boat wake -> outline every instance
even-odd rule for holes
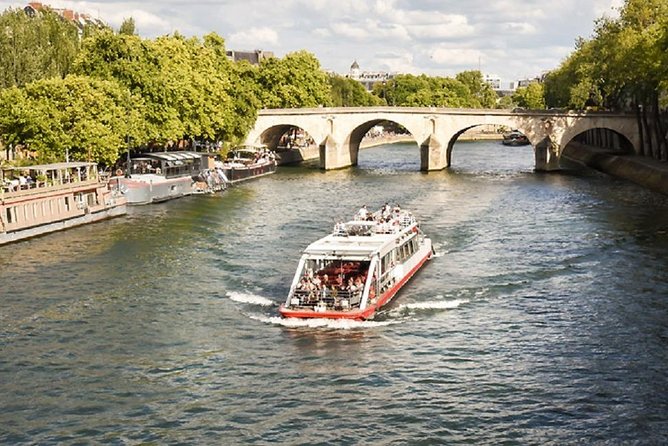
[[[255,315],[248,315],[253,319],[267,324],[283,326],[289,328],[317,328],[337,330],[345,330],[364,329],[387,326],[400,323],[400,321],[360,321],[341,319],[335,319],[315,318],[311,319],[283,318],[279,316],[275,316],[271,317]]]
[[[469,302],[469,300],[456,299],[454,300],[445,300],[422,302],[417,303],[403,304],[398,307],[399,312],[400,311],[405,309],[410,310],[440,310],[453,309],[458,307],[461,305]]]
[[[248,293],[234,292],[228,292],[228,296],[231,300],[239,303],[248,304],[267,307],[276,305],[276,302],[274,301],[258,295]]]
[[[435,243],[433,246],[433,257],[436,258],[442,257],[446,254],[448,253],[448,252],[446,248],[445,243]]]

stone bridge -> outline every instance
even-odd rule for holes
[[[327,170],[343,168],[357,164],[359,147],[362,139],[371,128],[384,121],[392,121],[402,126],[410,132],[419,148],[421,170],[427,171],[443,169],[450,166],[454,144],[459,136],[467,130],[480,125],[498,125],[518,130],[528,137],[534,149],[536,170],[559,170],[559,160],[569,142],[575,139],[618,150],[639,152],[640,141],[635,115],[604,112],[522,111],[468,109],[389,107],[274,109],[260,111],[255,126],[248,135],[246,142],[252,144],[263,143],[275,150],[282,136],[289,130],[296,127],[308,133],[319,147],[320,168]]]

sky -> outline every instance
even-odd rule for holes
[[[341,74],[347,74],[353,61],[357,61],[362,71],[380,71],[438,76],[453,76],[461,71],[480,69],[483,73],[500,77],[503,85],[513,81],[535,77],[548,70],[556,68],[573,50],[577,37],[591,38],[596,19],[604,16],[615,17],[624,0],[306,0],[161,0],[123,1],[119,0],[73,1],[48,0],[41,2],[56,8],[67,8],[97,17],[117,30],[125,18],[133,17],[139,36],[150,38],[175,32],[188,36],[202,36],[213,31],[225,38],[227,48],[235,50],[266,50],[280,57],[290,52],[303,49],[315,54],[323,68]],[[0,1],[0,9],[23,7],[29,2]]]

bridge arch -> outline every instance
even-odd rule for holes
[[[394,119],[378,119],[374,119],[365,121],[353,128],[348,134],[344,142],[344,147],[348,147],[349,149],[352,165],[357,165],[358,163],[360,146],[362,141],[371,129],[384,122],[390,122],[406,128],[409,133],[415,142],[417,148],[419,144],[415,134],[410,131],[406,126]]]
[[[490,125],[498,127],[504,127],[512,130],[516,130],[525,135],[529,140],[534,151],[534,156],[536,156],[536,146],[541,142],[536,136],[532,134],[532,127],[521,121],[516,120],[511,117],[500,117],[496,119],[486,119],[481,122],[477,122],[473,121],[466,123],[464,127],[454,126],[454,133],[451,133],[447,142],[445,161],[446,167],[451,167],[452,163],[452,156],[455,144],[460,136],[469,130],[484,125]]]
[[[318,141],[314,135],[309,130],[303,126],[295,123],[283,123],[270,126],[260,131],[253,143],[258,144],[265,144],[272,150],[276,150],[280,145],[282,137],[293,129],[298,129],[303,131],[314,140],[317,145],[322,144],[323,141]],[[322,140],[327,137],[325,136],[321,136]]]
[[[603,123],[584,122],[580,121],[569,127],[564,131],[558,143],[560,147],[565,148],[573,141],[578,139],[589,144],[620,151],[626,153],[638,153],[639,141],[635,141],[636,132],[629,132],[625,126],[616,126]]]

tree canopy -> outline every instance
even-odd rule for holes
[[[619,18],[602,18],[598,20],[592,38],[578,40],[575,50],[561,65],[558,69],[548,74],[545,83],[545,98],[548,106],[582,109],[586,103],[595,103],[607,109],[622,110],[633,110],[637,112],[645,149],[656,158],[668,159],[666,136],[667,121],[668,61],[668,0],[626,0],[620,11]]]
[[[497,96],[489,84],[483,80],[482,74],[478,71],[466,71],[458,74],[455,78],[421,75],[417,76],[409,74],[398,75],[388,81],[374,84],[373,94],[389,105],[404,106],[466,108],[495,108]]]
[[[284,58],[268,58],[261,62],[257,78],[260,90],[262,108],[285,108],[308,107],[329,106],[331,102],[330,86],[326,73],[322,70],[318,59],[312,54],[303,50],[287,54]]]
[[[331,105],[335,107],[347,107],[368,106],[381,105],[384,103],[382,99],[368,92],[361,83],[355,80],[334,74],[330,74],[328,79],[330,85]]]
[[[68,72],[77,54],[79,45],[78,30],[77,26],[67,21],[62,20],[57,14],[47,8],[42,12],[34,17],[27,14],[22,9],[9,9],[0,16],[0,61],[0,87],[21,86],[33,81],[53,77],[64,77]]]
[[[46,79],[33,82],[23,88],[13,87],[0,91],[0,125],[5,140],[9,143],[20,143],[29,145],[31,149],[38,152],[40,161],[49,161],[63,160],[67,151],[73,159],[96,161],[111,164],[117,159],[119,149],[125,146],[124,137],[131,132],[129,127],[138,120],[138,101],[129,92],[116,82],[98,80],[87,77],[70,75],[63,79]]]

